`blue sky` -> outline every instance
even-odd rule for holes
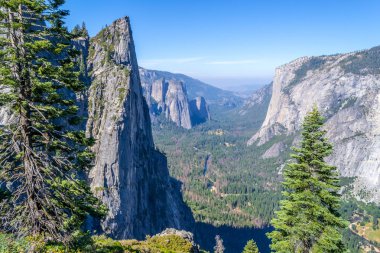
[[[69,9],[71,14],[66,20],[69,27],[85,21],[93,37],[101,28],[122,16],[130,15],[139,64],[147,68],[183,73],[221,87],[240,85],[269,83],[274,73],[275,67],[302,56],[322,55],[348,52],[380,45],[380,0],[375,0],[66,0],[65,8]]]

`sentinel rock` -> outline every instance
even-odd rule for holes
[[[173,122],[178,126],[188,129],[192,128],[193,126],[207,121],[210,118],[205,99],[200,97],[190,101],[188,95],[184,82],[180,79],[169,76],[162,75],[160,72],[140,68],[140,74],[143,90],[153,119],[162,114],[169,120]]]
[[[380,56],[380,47],[354,53],[317,57],[304,57],[276,69],[273,85],[273,93],[266,117],[260,129],[247,144],[261,145],[271,140],[274,136],[295,134],[300,130],[302,121],[306,114],[316,104],[327,120],[325,126],[328,138],[334,145],[334,152],[329,158],[329,162],[338,168],[342,176],[349,177],[356,177],[354,185],[354,196],[369,201],[380,203],[380,65],[378,60]],[[363,190],[368,193],[364,195],[360,194]]]
[[[144,97],[140,81],[139,72],[129,20],[126,16],[116,21],[104,29],[95,37],[91,39],[87,62],[91,85],[89,89],[87,135],[95,138],[97,143],[92,147],[96,157],[94,166],[89,175],[92,189],[96,196],[101,199],[109,211],[101,226],[105,233],[117,239],[133,238],[142,239],[147,235],[153,235],[168,227],[175,228],[188,228],[192,223],[191,213],[182,200],[178,185],[169,175],[165,156],[155,149],[152,136],[149,109]]]

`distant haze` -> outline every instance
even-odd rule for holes
[[[139,64],[145,68],[170,71],[176,73],[182,73],[220,87],[250,84],[264,84],[270,81],[276,67],[301,56],[324,55],[348,52],[369,48],[380,44],[379,20],[380,1],[372,0],[363,1],[355,0],[309,0],[305,1],[293,0],[241,0],[237,1],[225,0],[212,1],[198,0],[167,0],[163,1],[151,0],[90,0],[67,0],[66,7],[71,13],[66,22],[70,28],[85,20],[92,37],[103,27],[120,17],[128,15],[131,19]]]
[[[243,78],[235,77],[237,78],[231,77],[222,78],[202,77],[197,78],[204,82],[218,87],[227,90],[239,92],[242,91],[250,91],[255,90],[265,85],[270,83],[272,80],[272,76],[267,76],[269,77],[255,78]]]

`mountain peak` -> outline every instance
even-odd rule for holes
[[[89,50],[88,67],[91,78],[91,85],[89,89],[87,133],[96,139],[96,143],[93,148],[96,155],[95,165],[91,171],[89,176],[91,187],[95,194],[107,206],[109,213],[101,225],[104,232],[114,238],[122,239],[131,238],[143,239],[147,235],[157,233],[168,227],[181,228],[192,221],[191,213],[186,209],[176,184],[170,179],[165,156],[156,150],[153,141],[149,111],[141,86],[137,61],[133,39],[128,16],[117,20],[102,30],[98,35],[91,39]]]
[[[119,19],[115,21],[110,25],[101,30],[96,36],[91,39],[92,45],[90,49],[90,57],[99,57],[100,61],[97,61],[101,64],[112,61],[117,64],[126,65],[130,64],[138,70],[137,59],[135,52],[134,44],[129,18],[125,17]]]

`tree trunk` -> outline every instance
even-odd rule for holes
[[[31,223],[34,224],[32,234],[37,235],[39,231],[38,220],[39,209],[36,203],[36,197],[38,190],[37,186],[38,178],[38,172],[33,162],[33,147],[31,113],[30,100],[31,102],[31,88],[30,71],[27,64],[26,59],[25,41],[24,37],[25,33],[23,26],[15,30],[13,26],[15,23],[15,14],[9,10],[10,34],[10,38],[11,44],[15,51],[15,55],[18,60],[14,67],[13,74],[19,85],[19,94],[18,98],[20,131],[19,142],[18,144],[20,149],[23,154],[22,159],[24,174],[22,178],[25,187],[26,201],[26,207]],[[20,3],[17,15],[18,22],[23,23],[23,8]]]

